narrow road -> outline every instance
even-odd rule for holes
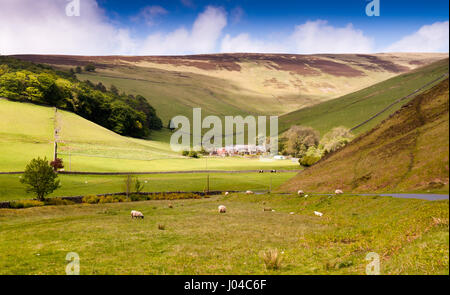
[[[441,194],[419,194],[393,193],[391,194],[362,194],[360,195],[367,196],[377,196],[375,195],[384,196],[391,196],[395,198],[399,198],[418,199],[422,199],[431,201],[442,200],[447,200],[449,199],[449,195]]]

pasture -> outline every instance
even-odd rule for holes
[[[89,205],[50,206],[16,210],[0,208],[0,274],[65,274],[66,263],[65,259],[67,252],[76,252],[80,257],[80,270],[81,274],[255,274],[364,274],[368,261],[364,260],[369,252],[376,252],[380,257],[380,274],[449,274],[449,201],[430,201],[384,197],[340,196],[311,196],[305,198],[294,195],[248,195],[233,194],[197,200],[155,201]],[[268,249],[278,253],[282,259],[278,269],[266,269],[262,256]],[[130,210],[138,210],[144,213],[145,220],[131,220]],[[216,208],[221,204],[227,206],[227,213],[219,214]],[[314,211],[322,211],[323,217],[314,216]],[[276,211],[264,211],[268,207]]]
[[[182,157],[180,153],[171,151],[169,144],[171,133],[167,130],[152,133],[151,139],[147,140],[121,136],[111,131],[72,113],[59,110],[55,113],[54,108],[4,100],[0,100],[0,114],[2,118],[0,125],[0,172],[23,171],[27,163],[32,159],[39,156],[51,159],[53,155],[54,128],[58,129],[58,156],[64,160],[66,170],[90,172],[138,172],[161,171],[180,171],[212,169],[217,170],[245,170],[268,169],[300,169],[299,164],[290,160],[270,161],[261,161],[257,158],[246,158],[242,157],[224,158],[219,157],[194,159]]]
[[[279,121],[279,131],[283,132],[293,125],[301,125],[313,127],[323,135],[334,127],[339,126],[344,126],[348,128],[352,128],[363,122],[379,112],[397,100],[412,93],[419,88],[448,72],[448,59],[444,59],[427,66],[422,67],[407,73],[397,76],[355,92],[309,107],[308,107],[280,116]],[[354,130],[354,134],[362,134],[374,127],[400,108],[414,97],[413,96],[397,104],[382,114],[359,128]],[[430,86],[423,89],[426,90],[432,87]]]
[[[286,173],[212,173],[209,176],[209,190],[223,190],[244,191],[248,190],[263,191],[269,191],[272,183],[272,189],[276,189],[283,183],[295,176],[296,172],[288,172]],[[124,184],[126,176],[98,175],[58,175],[61,182],[61,188],[52,193],[49,197],[64,196],[72,196],[100,194],[119,192],[126,191]],[[150,192],[185,191],[205,191],[208,187],[207,173],[194,173],[192,174],[165,174],[133,175],[133,177],[137,177],[144,185],[143,191]],[[0,175],[0,201],[4,201],[26,199],[31,199],[36,196],[26,193],[25,187],[20,181],[20,175]]]

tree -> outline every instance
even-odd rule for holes
[[[58,158],[57,157],[54,161],[50,162],[50,166],[52,166],[55,172],[56,171],[59,169],[60,169],[64,168],[63,161],[62,159]]]
[[[94,64],[90,63],[88,64],[84,67],[85,71],[90,72],[94,72],[96,68]]]
[[[144,188],[144,184],[137,178],[135,180],[135,191],[136,193],[140,193],[143,189]]]
[[[293,126],[284,134],[282,142],[285,153],[297,157],[302,158],[306,153],[309,148],[313,146],[316,147],[319,143],[320,138],[318,131],[317,131],[310,127],[300,126]]]
[[[26,167],[24,174],[20,181],[27,186],[26,191],[36,194],[38,200],[43,201],[45,198],[45,196],[51,193],[55,190],[60,187],[60,181],[57,179],[58,175],[50,165],[46,158],[42,159],[39,156],[37,159],[33,159]]]
[[[120,94],[119,93],[119,92],[118,88],[114,85],[112,84],[110,87],[110,91],[116,95]]]
[[[75,70],[76,73],[79,74],[82,72],[82,68],[79,66],[77,66]]]
[[[336,151],[348,144],[354,137],[354,136],[350,131],[348,128],[342,127],[336,127],[331,130],[331,131],[324,135],[325,136],[321,139],[320,144],[322,147],[325,153],[335,152]]]

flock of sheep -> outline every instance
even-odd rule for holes
[[[132,210],[131,213],[131,218],[134,219],[144,219],[144,216],[142,212],[134,210]],[[225,205],[221,205],[219,206],[218,207],[218,212],[221,213],[226,213],[227,209]],[[297,194],[300,196],[308,197],[309,196],[305,194],[303,190],[298,190]],[[343,194],[343,190],[338,189],[334,191],[336,195],[338,195]],[[323,213],[317,211],[313,211],[315,215],[321,217],[323,216]],[[253,194],[255,193],[247,189],[246,194],[249,195]],[[264,211],[276,211],[274,210],[267,210],[264,207]],[[225,192],[226,197],[228,194],[229,196],[229,192]],[[170,207],[172,207],[171,204]],[[292,211],[291,214],[293,213]]]

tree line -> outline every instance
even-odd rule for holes
[[[152,130],[158,130],[162,128],[162,121],[157,115],[155,110],[142,95],[133,96],[122,93],[113,85],[108,89],[101,83],[95,84],[89,81],[79,81],[76,77],[74,69],[68,72],[56,70],[49,66],[22,61],[9,57],[0,57],[0,97],[5,97],[12,100],[23,101],[48,105],[73,112],[83,117],[115,132],[122,135],[143,138],[148,136]]]

